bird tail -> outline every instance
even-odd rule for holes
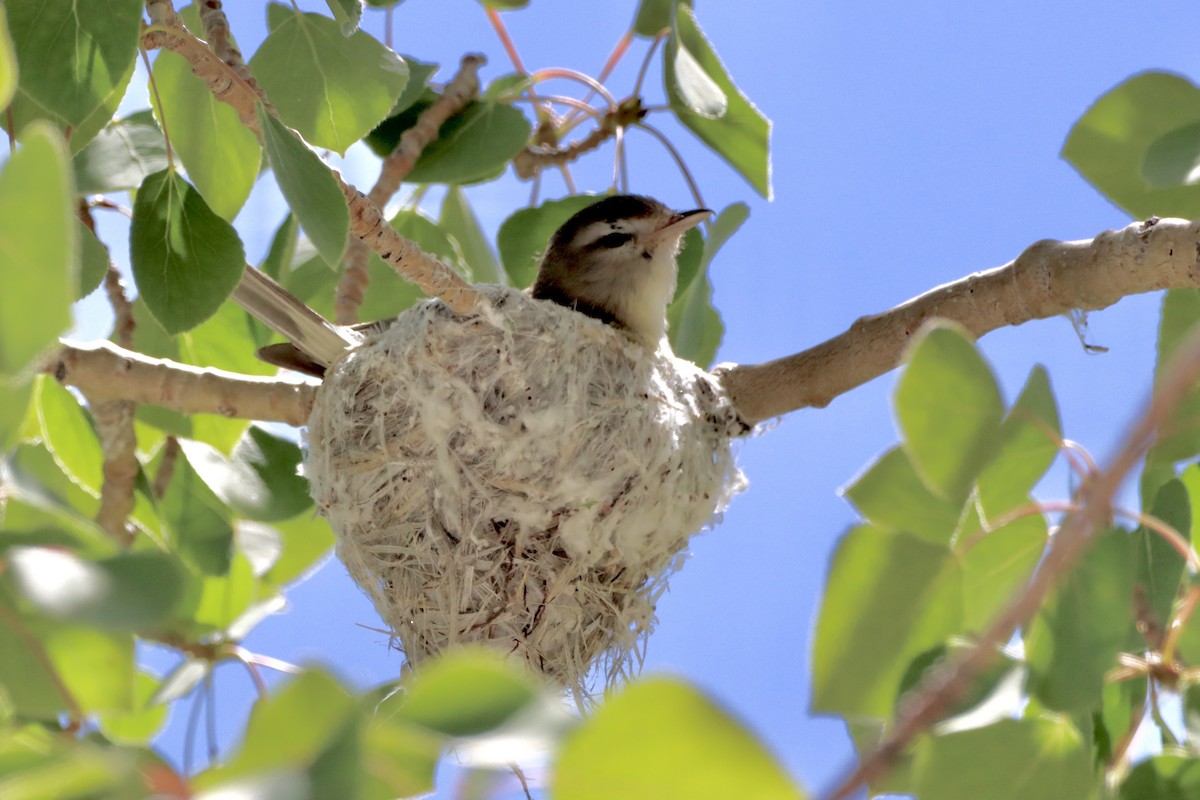
[[[247,268],[233,294],[233,299],[254,317],[287,339],[301,352],[322,367],[330,365],[344,353],[362,342],[362,335],[347,327],[332,324],[285,289],[266,274],[255,268]]]

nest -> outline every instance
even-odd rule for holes
[[[401,644],[410,665],[458,644],[481,643],[514,654],[564,687],[583,688],[593,667],[610,683],[629,672],[655,622],[654,606],[694,535],[745,485],[731,454],[731,440],[747,430],[712,376],[664,348],[651,355],[615,329],[569,309],[504,288],[482,287],[487,298],[478,314],[458,318],[437,302],[421,303],[333,367],[324,381],[309,423],[306,469],[318,507],[338,535],[338,554]]]

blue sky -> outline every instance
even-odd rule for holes
[[[844,330],[857,316],[882,311],[933,286],[1006,262],[1035,240],[1085,238],[1129,221],[1057,156],[1070,126],[1095,98],[1134,72],[1154,68],[1200,76],[1195,37],[1200,15],[1194,5],[1171,1],[1140,12],[1114,0],[982,3],[790,2],[721,3],[696,0],[696,15],[739,86],[773,122],[774,202],[766,202],[665,114],[654,117],[682,150],[711,208],[748,201],[752,215],[711,266],[716,301],[728,331],[718,361],[757,362],[804,349]],[[830,553],[855,514],[837,490],[897,438],[889,403],[895,376],[885,376],[837,400],[827,409],[795,412],[741,446],[739,462],[751,483],[715,529],[695,538],[689,560],[659,605],[659,626],[649,642],[645,671],[681,674],[709,692],[759,734],[811,792],[831,785],[852,754],[840,721],[810,716],[808,651]],[[1090,316],[1089,341],[1110,348],[1104,356],[1085,353],[1066,319],[1047,320],[992,334],[982,341],[1010,400],[1035,364],[1046,364],[1060,402],[1066,433],[1102,459],[1139,406],[1151,377],[1158,297],[1142,296]],[[251,649],[295,662],[321,662],[363,687],[397,677],[400,664],[372,608],[335,560],[289,594],[291,610],[264,623],[246,643]],[[504,15],[528,68],[564,66],[595,74],[632,17],[635,2],[534,2],[528,10]],[[395,11],[395,49],[446,65],[437,78],[445,80],[464,51],[487,53],[486,81],[512,70],[475,0],[407,0]],[[660,145],[635,131],[629,138],[632,188],[680,208],[693,206],[685,185]],[[256,262],[284,212],[267,178],[235,222]],[[510,176],[467,192],[489,232],[528,199],[529,187]],[[253,692],[241,670],[228,666],[218,672],[219,734],[225,741],[242,726]],[[266,31],[261,4],[226,3],[241,48],[249,57]],[[602,192],[611,173],[610,150],[574,171],[580,188]],[[640,41],[609,85],[618,96],[630,86],[646,42]],[[374,180],[371,158],[351,152],[345,171],[360,187]],[[177,712],[163,746],[178,757],[186,715]],[[1066,472],[1057,467],[1040,491],[1046,498],[1066,495]],[[657,63],[644,95],[651,105],[663,99]],[[367,13],[365,27],[382,39],[382,13]],[[542,196],[563,194],[563,184],[551,176]],[[145,107],[144,93],[134,88],[126,108]],[[327,13],[323,3],[306,0],[301,8]]]

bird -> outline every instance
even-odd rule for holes
[[[713,212],[705,207],[677,213],[651,197],[626,194],[607,196],[575,213],[554,232],[540,261],[530,293],[533,298],[564,306],[613,326],[650,351],[657,349],[666,331],[666,309],[674,294],[677,274],[676,259],[684,232],[709,219]],[[258,270],[248,269],[233,298],[255,316],[290,341],[260,348],[257,355],[267,362],[322,378],[327,366],[372,333],[386,328],[394,319],[344,326],[331,324]]]

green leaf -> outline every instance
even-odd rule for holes
[[[1048,531],[1045,519],[1039,515],[1020,518],[977,537],[971,531],[967,537],[969,546],[960,546],[960,556],[963,576],[964,628],[970,631],[983,631],[1001,609],[1007,606],[1029,579],[1042,556],[1048,539]]]
[[[999,440],[1002,402],[991,370],[964,332],[958,327],[946,322],[935,322],[918,335],[907,357],[907,365],[896,389],[894,402],[897,419],[904,437],[903,445],[919,475],[933,492],[954,502],[961,502],[978,474],[995,451]]]
[[[1029,502],[1029,494],[1053,462],[1060,448],[1061,426],[1056,402],[1045,369],[1038,365],[1032,371],[1020,395],[1001,425],[996,455],[979,476],[980,501],[986,513],[994,518]]]
[[[740,227],[749,215],[749,208],[743,203],[735,203],[723,210],[710,226],[707,240],[704,244],[702,259],[695,274],[687,276],[680,272],[680,281],[687,280],[686,284],[679,284],[674,301],[668,306],[669,339],[673,349],[679,357],[687,358],[702,366],[708,366],[715,358],[724,330],[720,317],[711,304],[712,288],[708,275],[709,267],[718,250]]]
[[[438,70],[440,65],[436,63],[422,61],[411,56],[403,55],[403,60],[409,67],[409,80],[386,119],[379,124],[375,130],[387,125],[390,120],[394,119],[412,106],[426,94],[429,80]]]
[[[18,133],[34,117],[50,118],[63,130],[70,129],[72,139],[80,148],[107,122],[121,97],[134,65],[142,6],[141,0],[109,0],[101,12],[85,4],[61,2],[54,0],[26,0],[4,4],[20,75],[20,80],[13,108]]]
[[[1067,720],[1060,718],[1003,720],[982,728],[929,737],[918,742],[914,774],[914,794],[925,800],[1057,800],[1089,797],[1094,784],[1090,753],[1080,732]]]
[[[77,189],[82,194],[102,193],[139,188],[146,176],[168,167],[165,139],[150,109],[146,109],[110,123],[75,156],[73,163]]]
[[[304,513],[290,520],[273,524],[282,536],[283,550],[278,559],[268,572],[263,576],[264,580],[276,585],[281,585],[293,581],[311,570],[328,555],[335,542],[335,538],[328,521],[311,513]]]
[[[1160,319],[1155,372],[1155,378],[1160,380],[1176,352],[1200,322],[1200,290],[1185,288],[1166,291],[1164,295]],[[1147,457],[1148,464],[1169,464],[1200,455],[1200,427],[1194,423],[1200,416],[1200,390],[1192,389],[1175,409],[1169,420],[1159,427],[1162,432]],[[1156,484],[1148,484],[1144,475],[1142,490],[1144,503],[1150,502],[1158,488]],[[1156,471],[1147,469],[1152,476]],[[1174,470],[1167,470],[1173,476]]]
[[[194,188],[168,169],[148,176],[136,196],[130,232],[130,257],[140,297],[162,327],[169,333],[177,333],[194,327],[213,315],[240,280],[245,264],[243,245],[231,225],[211,210]]]
[[[1119,529],[1111,529],[1096,535],[1088,551],[1073,570],[1063,578],[1025,633],[1026,654],[1030,669],[1029,692],[1046,708],[1067,712],[1085,711],[1099,707],[1105,674],[1116,665],[1116,657],[1129,643],[1134,632],[1134,620],[1131,607],[1136,566],[1135,539]]]
[[[633,25],[633,32],[642,37],[652,38],[671,27],[671,21],[672,11],[676,4],[676,0],[640,0]]]
[[[85,560],[65,551],[46,548],[19,548],[8,553],[8,565],[19,592],[41,612],[53,617],[109,629],[134,631],[153,628],[168,618],[181,598],[182,573],[174,560],[164,554],[153,552],[131,553],[96,561]]]
[[[372,692],[364,697],[363,712],[369,719],[362,736],[364,780],[365,786],[364,797],[377,798],[410,797],[433,791],[435,770],[442,750],[442,737],[398,719],[386,712],[386,702],[381,705]]]
[[[497,176],[528,141],[531,134],[531,125],[523,113],[511,105],[473,101],[464,111],[448,120],[441,128],[437,139],[427,146],[406,178],[408,182],[466,184],[478,182]],[[419,104],[409,109],[406,114],[418,108]]]
[[[73,218],[73,195],[65,145],[60,135],[47,126],[39,125],[25,131],[19,149],[9,157],[0,175],[0,290],[0,377],[15,375],[71,325],[71,303],[75,299],[78,282],[76,267],[78,260],[77,225]]]
[[[732,797],[794,799],[805,797],[767,748],[726,711],[693,687],[672,678],[651,678],[632,684],[600,706],[592,717],[565,740],[553,776],[552,795],[559,800],[609,800],[613,798],[687,798],[691,800],[725,800]]]
[[[598,201],[601,197],[593,195],[573,195],[557,200],[547,201],[537,207],[520,209],[507,218],[500,226],[497,237],[499,253],[510,284],[517,288],[526,288],[533,283],[540,258],[554,232],[574,214]]]
[[[306,797],[356,797],[357,774],[357,710],[354,700],[338,682],[319,670],[308,670],[290,681],[274,695],[256,704],[246,728],[244,740],[239,752],[224,765],[197,777],[196,784],[201,788],[217,785],[228,778],[282,769],[306,770],[313,785]],[[330,785],[328,778],[340,776],[344,782],[340,785]]]
[[[1200,759],[1178,754],[1165,754],[1152,757],[1134,767],[1121,785],[1118,796],[1123,800],[1181,800],[1200,794]]]
[[[523,8],[528,5],[529,0],[478,0],[484,7],[499,10],[514,10]]]
[[[296,253],[298,242],[298,224],[295,216],[289,213],[277,229],[273,237],[268,253],[259,267],[264,273],[277,280],[291,267]]]
[[[1171,611],[1180,587],[1186,564],[1184,557],[1158,533],[1142,526],[1135,532],[1137,555],[1137,583],[1145,591],[1145,601],[1164,630],[1171,618]],[[1190,540],[1192,521],[1191,505],[1189,489],[1179,480],[1170,480],[1160,487],[1149,513],[1178,532],[1186,541]],[[1188,470],[1194,487],[1197,472],[1194,466]]]
[[[33,394],[33,385],[31,381],[20,382],[0,379],[0,454],[7,453],[18,441],[20,431],[27,416]]]
[[[170,136],[172,150],[186,168],[189,179],[214,213],[226,220],[232,220],[245,203],[258,175],[262,157],[260,145],[254,133],[243,125],[232,106],[218,101],[202,80],[193,74],[187,60],[164,48],[158,52],[152,72],[159,91],[151,92],[155,115]],[[185,19],[194,10],[194,5],[185,9]]]
[[[153,699],[160,685],[157,678],[144,672],[134,674],[133,705],[129,711],[113,711],[100,715],[98,722],[100,728],[109,739],[118,743],[138,745],[148,745],[165,723],[168,711],[168,706],[154,703]]]
[[[159,504],[160,512],[178,554],[206,575],[223,576],[229,571],[232,557],[233,531],[229,510],[209,487],[202,477],[205,464],[212,451],[203,443],[182,439],[178,441],[182,451],[176,461],[172,478]]]
[[[340,263],[346,246],[350,223],[347,203],[328,166],[302,141],[259,104],[258,115],[262,127],[266,150],[279,187],[294,214],[324,260],[334,268]]]
[[[896,446],[889,450],[855,479],[853,483],[843,490],[845,495],[866,518],[877,527],[889,530],[906,532],[935,544],[947,544],[956,528],[962,512],[960,507],[935,496],[922,482],[902,448]]]
[[[335,18],[341,25],[341,31],[344,36],[349,36],[359,29],[363,7],[361,0],[327,0],[327,5]]]
[[[452,236],[459,246],[473,281],[477,282],[497,284],[504,282],[504,276],[497,257],[482,229],[462,189],[457,186],[450,186],[443,201],[438,225]]]
[[[908,534],[883,531],[865,526],[853,529],[844,536],[833,559],[818,620],[813,655],[813,710],[847,716],[884,718],[890,716],[902,676],[915,655],[940,644],[960,627],[962,616],[962,578],[960,568],[946,548],[930,544]]]
[[[298,446],[292,441],[276,436],[257,426],[251,425],[235,448],[231,459],[227,459],[218,451],[201,443],[187,442],[185,446],[189,463],[218,498],[248,519],[271,522],[289,519],[307,510],[312,504],[308,491],[308,483],[297,471],[304,457]]]
[[[76,234],[80,243],[79,263],[76,270],[79,285],[75,293],[76,300],[88,295],[98,287],[106,274],[110,259],[107,249],[87,226],[77,219],[75,222]]]
[[[65,388],[53,381],[42,381],[37,393],[38,415],[42,440],[63,472],[77,485],[94,497],[99,496],[103,478],[102,472],[103,458],[97,438],[86,413],[72,394]]]
[[[418,669],[394,713],[399,719],[451,736],[469,736],[486,732],[496,728],[537,698],[537,689],[528,678],[515,667],[492,652],[480,649],[453,650]]]
[[[1162,135],[1151,143],[1146,151],[1143,163],[1143,176],[1151,188],[1192,185],[1200,181],[1200,173],[1197,169],[1200,165],[1200,122],[1186,125]]]
[[[6,15],[0,12],[0,107],[6,107],[12,99],[18,84],[18,67]]]
[[[312,145],[333,150],[341,154],[380,122],[390,112],[408,82],[408,67],[398,56],[362,30],[345,37],[340,25],[332,19],[315,14],[288,14],[269,34],[249,63],[250,68],[278,110],[283,121],[295,129]]]
[[[667,40],[664,56],[664,81],[670,105],[679,120],[744,177],[758,193],[769,199],[771,195],[769,145],[771,124],[738,89],[697,23],[689,4],[680,3],[676,10],[672,31]]]
[[[1061,155],[1103,194],[1134,217],[1146,217],[1154,214],[1189,218],[1200,216],[1200,186],[1171,183],[1156,185],[1148,177],[1161,182],[1162,158],[1179,143],[1168,138],[1187,126],[1200,123],[1200,89],[1184,77],[1163,72],[1145,72],[1128,79],[1098,99],[1076,123],[1066,141]]]

